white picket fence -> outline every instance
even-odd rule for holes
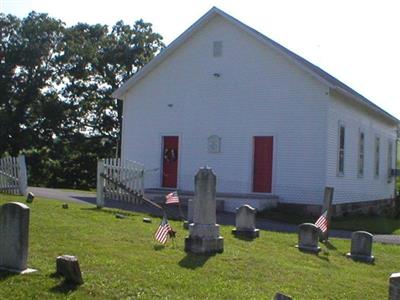
[[[103,159],[98,161],[97,172],[97,207],[103,207],[105,200],[115,200],[133,203],[141,203],[141,200],[144,194],[144,166],[136,162],[126,160],[112,159]]]
[[[27,174],[26,170],[25,157],[23,155],[16,157],[5,157],[0,159],[0,192],[18,195],[26,195],[27,191]]]

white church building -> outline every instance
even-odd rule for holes
[[[247,197],[274,196],[284,206],[321,207],[326,186],[334,187],[334,204],[343,211],[358,208],[365,204],[389,203],[395,192],[394,175],[398,120],[346,85],[311,63],[224,12],[214,7],[197,21],[143,68],[114,92],[113,96],[123,101],[122,158],[141,162],[147,170],[145,178],[145,187],[194,191],[194,176],[200,166],[210,166],[217,176],[217,192],[243,195]]]

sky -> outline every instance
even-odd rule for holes
[[[150,1],[122,0],[66,0],[0,0],[0,12],[15,15],[22,18],[32,11],[47,13],[51,16],[62,20],[69,26],[81,22],[92,24],[98,23],[112,25],[121,20],[128,24],[132,24],[139,19],[152,23],[154,31],[162,35],[167,45],[171,42],[211,8],[215,6],[236,18],[325,70],[400,120],[400,96],[397,90],[400,86],[400,1],[396,0],[301,0],[245,0],[154,0]]]

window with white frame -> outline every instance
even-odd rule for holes
[[[375,138],[375,150],[374,169],[374,173],[375,177],[379,177],[380,161],[380,139],[377,135]]]
[[[338,151],[338,175],[340,176],[344,175],[344,169],[345,141],[345,127],[343,124],[339,124],[339,132]]]
[[[388,163],[388,182],[390,183],[392,180],[392,170],[393,152],[393,143],[390,139],[388,142],[388,157],[387,155]]]
[[[360,131],[359,133],[359,137],[358,154],[358,171],[357,173],[359,177],[363,177],[364,175],[364,150],[365,140],[365,136],[364,132]]]

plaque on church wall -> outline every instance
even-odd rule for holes
[[[212,135],[208,137],[208,152],[211,153],[220,153],[221,149],[221,139],[219,136],[215,135]]]

